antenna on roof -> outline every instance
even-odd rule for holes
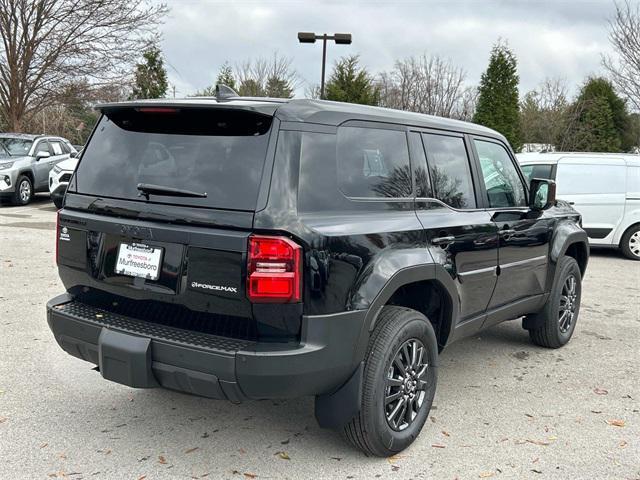
[[[235,97],[239,97],[238,93],[234,91],[231,87],[221,84],[217,84],[215,88],[216,99],[219,101],[223,101],[228,100]]]

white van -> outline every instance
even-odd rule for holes
[[[555,180],[557,184],[557,198],[571,203],[582,215],[583,227],[589,237],[590,244],[594,246],[618,246],[629,259],[640,260],[640,155],[632,154],[572,153],[532,153],[516,155],[525,175],[529,178],[547,178]]]

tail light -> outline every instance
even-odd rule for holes
[[[60,212],[59,209],[56,213],[56,224],[55,245],[55,255],[56,265],[60,264],[59,263],[59,247],[60,225]]]
[[[302,247],[287,237],[252,235],[249,239],[247,282],[247,293],[249,300],[255,303],[294,303],[301,301],[302,263]]]

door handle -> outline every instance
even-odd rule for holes
[[[516,234],[516,230],[512,229],[504,229],[499,231],[499,235],[504,236],[510,236]]]
[[[450,244],[454,242],[456,238],[455,236],[444,236],[442,237],[435,237],[431,240],[432,244],[440,246]]]

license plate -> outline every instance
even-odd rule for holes
[[[115,272],[119,274],[143,278],[156,281],[159,277],[162,253],[163,249],[138,243],[121,243],[118,250],[118,254]]]

